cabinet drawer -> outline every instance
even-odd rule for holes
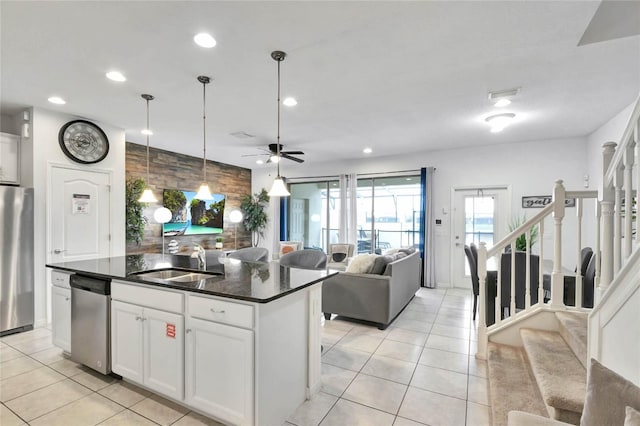
[[[165,311],[177,313],[183,313],[183,294],[181,293],[164,290],[157,290],[133,284],[122,283],[115,281],[111,282],[111,296],[113,300],[117,300],[134,304],[141,306],[149,307]]]
[[[69,281],[70,273],[63,272],[55,270],[51,270],[51,281],[53,286],[70,289]]]
[[[254,312],[252,306],[239,303],[193,296],[188,296],[188,310],[191,317],[203,319],[245,328],[252,329],[254,324],[253,319]]]

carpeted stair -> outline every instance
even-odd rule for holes
[[[488,347],[488,370],[493,422],[495,426],[507,425],[508,411],[516,410],[546,416],[569,423],[578,424],[583,408],[586,389],[586,347],[587,323],[585,313],[560,312],[556,314],[559,322],[559,332],[553,332],[530,329],[520,329],[523,348],[502,345],[491,342]]]

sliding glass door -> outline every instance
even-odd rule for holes
[[[366,178],[358,179],[357,188],[357,195],[358,253],[381,253],[388,248],[411,247],[417,247],[419,242],[421,198],[420,187],[420,175]]]
[[[337,180],[326,180],[324,181],[297,183],[291,183],[289,188],[291,195],[288,205],[287,236],[290,241],[302,241],[304,247],[313,248],[319,248],[327,252],[328,244],[341,242],[339,232],[340,208],[340,188]]]

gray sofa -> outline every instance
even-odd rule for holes
[[[346,272],[340,273],[325,280],[322,287],[322,310],[326,319],[330,319],[332,313],[343,316],[377,323],[379,329],[385,329],[409,302],[419,288],[420,260],[419,252],[414,252],[406,256],[388,263],[381,274],[369,273],[352,273]]]

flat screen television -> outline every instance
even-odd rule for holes
[[[179,190],[165,189],[163,192],[163,205],[171,211],[172,215],[171,220],[163,225],[163,234],[166,236],[217,234],[223,232],[223,223],[225,200],[225,196],[221,194],[212,194],[213,200],[204,201],[195,199],[196,192]]]

